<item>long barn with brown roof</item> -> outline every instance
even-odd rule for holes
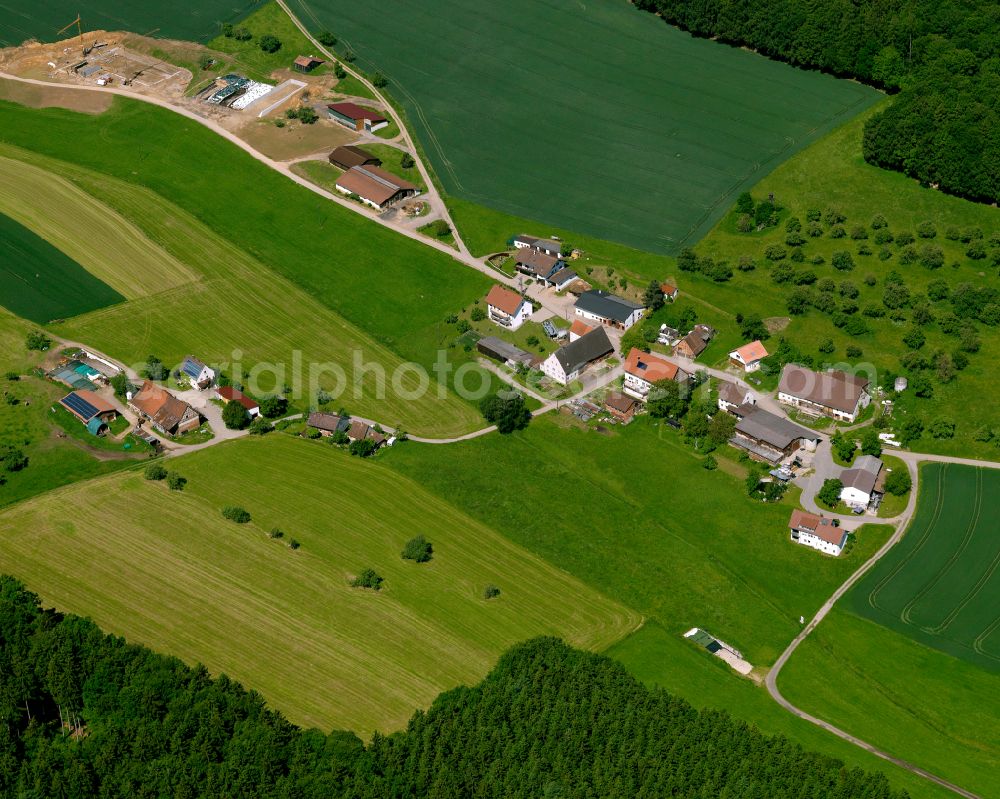
[[[377,210],[381,210],[401,200],[419,193],[418,187],[376,166],[368,165],[351,167],[337,180],[336,188],[344,194],[356,195],[366,204]]]

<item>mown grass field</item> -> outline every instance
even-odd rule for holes
[[[748,499],[742,480],[718,470],[706,472],[697,456],[668,428],[656,428],[646,419],[607,434],[575,427],[563,415],[549,415],[536,419],[526,431],[508,436],[487,436],[445,447],[413,446],[387,452],[384,462],[396,471],[414,479],[557,566],[664,626],[671,635],[680,635],[692,626],[703,626],[745,652],[752,663],[763,666],[773,661],[798,631],[798,616],[811,614],[887,535],[886,528],[865,528],[849,556],[831,560],[788,541],[787,522],[795,496],[770,506]]]
[[[17,45],[30,38],[46,41],[56,40],[56,32],[80,16],[85,30],[127,30],[145,34],[155,29],[159,36],[196,41],[205,41],[215,35],[221,22],[238,20],[257,5],[256,1],[240,0],[213,0],[197,3],[183,2],[166,5],[142,0],[125,4],[81,2],[71,2],[67,0],[48,0],[44,3],[33,3],[26,0],[15,0],[4,5],[4,12],[0,17],[0,47]],[[71,37],[73,32],[67,32],[63,37]]]
[[[1000,796],[1000,730],[996,723],[998,708],[997,675],[915,641],[888,628],[837,607],[795,653],[782,672],[778,686],[792,703],[899,757],[919,765],[983,797]]]
[[[270,703],[300,724],[353,729],[364,735],[401,728],[416,708],[427,706],[440,691],[482,678],[500,653],[517,641],[541,634],[558,635],[579,646],[601,650],[633,630],[641,618],[379,463],[358,460],[325,444],[275,434],[214,447],[170,463],[190,481],[180,494],[133,471],[52,492],[0,515],[0,570],[16,575],[55,606],[89,616],[107,630],[227,674],[262,693]],[[399,557],[406,540],[423,533],[434,545],[433,560],[419,565]],[[351,588],[348,581],[366,567],[375,568],[386,580],[381,592]],[[226,521],[219,511],[228,504],[242,504],[254,518],[245,526]],[[485,601],[482,589],[491,582],[502,589],[499,598]],[[286,538],[272,541],[266,532],[277,525]],[[302,544],[296,551],[285,544],[292,536]]]
[[[1000,538],[996,533],[996,520],[1000,507],[1000,471],[948,464],[931,463],[922,465],[917,513],[904,539],[850,592],[850,609],[913,639],[1000,674],[1000,619],[996,600],[1000,590]]]
[[[605,653],[620,661],[637,677],[648,684],[660,686],[677,695],[683,696],[697,707],[707,707],[723,710],[769,734],[780,734],[809,750],[817,751],[842,760],[850,766],[885,772],[894,788],[905,788],[913,799],[950,799],[954,794],[860,749],[787,712],[772,700],[764,687],[736,675],[725,663],[653,622],[647,622],[641,629],[610,648]]]
[[[123,297],[47,241],[12,218],[0,213],[0,303],[12,311],[37,323],[43,324],[51,320],[71,316],[123,301]]]
[[[300,187],[196,123],[166,110],[118,99],[110,111],[98,116],[84,116],[56,109],[36,110],[0,103],[0,140],[152,189],[331,308],[407,358],[432,364],[436,353],[426,351],[427,333],[458,304],[487,291],[488,280],[447,256],[375,224]]]
[[[56,331],[65,337],[83,340],[129,362],[142,361],[151,352],[172,363],[191,351],[220,364],[241,360],[245,370],[262,361],[283,365],[290,384],[293,359],[344,366],[351,381],[355,354],[364,362],[382,364],[389,378],[384,395],[372,394],[373,372],[365,373],[360,394],[349,381],[343,403],[354,412],[428,436],[470,431],[481,422],[476,408],[447,391],[440,397],[435,381],[427,393],[404,401],[390,383],[394,369],[410,358],[428,369],[448,343],[445,316],[487,291],[487,280],[444,256],[393,234],[318,197],[250,159],[199,126],[191,127],[170,113],[160,116],[126,103],[98,119],[56,111],[33,111],[5,103],[0,111],[25,123],[16,137],[31,149],[5,146],[4,153],[37,168],[31,174],[39,185],[47,186],[44,203],[25,212],[25,220],[48,232],[79,209],[82,216],[106,211],[113,225],[95,228],[93,241],[80,229],[82,257],[91,265],[112,240],[128,258],[110,258],[99,266],[108,281],[122,280],[122,293],[148,292],[125,305],[71,320]],[[101,130],[133,116],[131,135],[139,140],[144,118],[173,142],[155,157],[147,151],[125,169],[113,158],[84,167],[35,152],[42,149],[79,161],[37,115],[63,115],[64,124],[81,121],[76,137],[87,136],[85,120],[101,119],[89,133],[102,138]],[[226,158],[259,170],[261,185],[237,187],[230,181],[243,179],[228,170]],[[171,148],[187,149],[183,164],[173,175],[168,162]],[[399,386],[411,390],[419,379],[412,371],[401,374]],[[149,263],[150,277],[147,285],[134,263]],[[264,374],[262,391],[282,381]],[[187,272],[198,279],[168,287]],[[199,143],[206,148],[204,162],[193,158]],[[330,390],[335,382],[328,373],[319,382]],[[219,175],[219,182],[206,176],[199,167]],[[5,127],[0,137],[9,139],[14,127]],[[203,182],[200,191],[191,182]]]
[[[583,6],[565,0],[544,4],[519,0],[489,9],[450,0],[419,4],[390,0],[377,12],[343,0],[298,0],[290,6],[313,31],[329,27],[367,72],[381,71],[391,80],[387,90],[402,104],[448,193],[511,213],[658,252],[671,252],[699,238],[732,202],[736,192],[835,125],[874,102],[879,94],[859,85],[791,68],[749,53],[693,38],[633,9],[625,0]],[[544,39],[544,46],[527,45],[526,37]]]
[[[61,164],[50,162],[44,166],[18,159],[25,157],[25,151],[0,145],[0,211],[28,228],[72,259],[94,278],[110,285],[118,295],[115,300],[134,299],[172,289],[191,282],[197,278],[197,270],[179,260],[153,242],[134,224],[89,193],[60,175]],[[52,290],[57,291],[61,283],[59,276],[52,276]],[[90,307],[42,320],[77,315]]]

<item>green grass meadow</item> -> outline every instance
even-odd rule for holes
[[[635,629],[641,618],[377,462],[354,458],[322,441],[310,442],[277,433],[220,445],[170,462],[189,482],[180,493],[133,470],[51,492],[0,514],[0,570],[20,577],[50,605],[92,617],[104,629],[224,673],[261,692],[271,704],[299,724],[355,729],[360,734],[401,729],[417,707],[426,707],[440,691],[479,680],[511,644],[538,635],[557,635],[578,646],[602,650]],[[434,558],[424,565],[400,559],[404,542],[419,533],[433,542]],[[350,579],[370,566],[386,579],[381,592],[351,588]],[[237,525],[222,518],[222,507],[242,504],[254,517],[249,525]],[[492,582],[502,590],[498,598],[484,600],[483,589]],[[282,539],[268,537],[273,526],[285,531]],[[302,546],[295,551],[286,544],[294,537]]]
[[[997,725],[997,676],[839,607],[833,611],[795,653],[780,675],[779,686],[787,700],[888,752],[923,767],[982,797],[1000,796],[1000,729]]]
[[[380,71],[389,78],[388,92],[401,103],[448,193],[492,208],[656,252],[672,252],[698,239],[723,214],[741,189],[840,122],[877,101],[878,93],[856,84],[792,68],[740,50],[693,38],[633,9],[625,0],[582,5],[563,0],[545,4],[516,0],[492,8],[446,0],[419,4],[390,0],[373,13],[369,7],[340,0],[298,0],[290,6],[312,29],[330,28],[366,72]],[[525,46],[525,36],[544,39],[544,46]]]
[[[1000,618],[996,602],[1000,591],[1000,544],[995,521],[1000,510],[1000,471],[949,464],[930,463],[922,465],[917,513],[904,539],[853,589],[848,599],[851,610],[895,631],[1000,675]]]
[[[795,215],[805,227],[807,210],[835,208],[848,218],[843,227],[865,226],[871,238],[864,242],[829,237],[809,238],[803,248],[806,262],[792,266],[813,271],[819,280],[850,281],[859,289],[858,306],[880,305],[889,271],[899,272],[913,297],[924,297],[931,281],[942,280],[953,290],[962,283],[998,288],[996,268],[987,260],[973,261],[964,254],[969,245],[946,238],[948,228],[981,229],[986,239],[1000,232],[1000,210],[966,201],[918,185],[904,176],[865,164],[860,153],[864,115],[836,130],[768,175],[752,190],[758,200],[772,193],[785,208],[778,227],[745,235],[737,230],[735,212],[728,213],[696,248],[697,253],[730,263],[735,273],[732,280],[721,285],[693,273],[679,273],[680,288],[734,314],[787,317],[787,298],[795,286],[774,284],[764,252],[768,246],[785,242],[785,221]],[[907,391],[896,403],[898,416],[915,415],[927,425],[940,418],[955,422],[954,438],[935,439],[926,433],[912,447],[921,451],[996,459],[996,444],[976,440],[973,434],[983,426],[1000,429],[1000,405],[993,402],[969,402],[970,397],[987,395],[994,385],[994,365],[1000,356],[1000,334],[997,329],[980,325],[981,350],[969,355],[969,365],[947,384],[938,382],[931,369],[934,398],[922,399]],[[872,363],[879,373],[907,373],[900,360],[908,350],[901,339],[912,323],[866,318],[870,332],[854,336],[834,326],[830,316],[813,308],[793,318],[782,334],[803,351],[829,363],[851,362]],[[895,242],[888,245],[892,258],[882,261],[870,225],[876,215],[884,215],[891,233],[915,233],[920,222],[931,221],[938,235],[929,242],[942,248],[946,265],[938,269],[899,263],[901,248]],[[927,340],[920,351],[929,357],[937,350],[951,352],[957,348],[957,338],[945,335],[936,321],[920,327]],[[848,272],[832,268],[832,253],[845,250],[851,253],[856,267]],[[937,320],[952,310],[949,301],[930,302],[931,312]],[[736,263],[744,254],[756,260],[756,269],[747,273],[735,270]],[[833,353],[820,353],[819,346],[829,338],[834,345]],[[867,256],[857,254],[859,243],[867,243],[874,254]],[[861,358],[847,358],[847,346],[861,348]],[[819,266],[808,263],[815,255],[825,259]],[[916,238],[918,248],[928,240]],[[864,281],[870,276],[875,282],[870,286]]]
[[[525,431],[506,436],[487,436],[445,447],[411,446],[386,453],[385,464],[461,507],[473,516],[607,595],[631,607],[677,636],[693,626],[703,626],[746,653],[751,662],[762,667],[772,662],[799,630],[799,615],[809,616],[888,535],[887,527],[865,527],[851,553],[839,559],[824,558],[788,541],[787,523],[796,494],[772,505],[748,499],[742,480],[719,469],[711,472],[671,428],[654,426],[647,417],[607,433],[579,428],[562,414],[541,416]]]
[[[36,209],[31,221],[43,228],[79,208],[104,207],[128,222],[120,234],[124,243],[134,244],[137,230],[145,243],[139,257],[153,265],[147,297],[134,284],[135,270],[104,263],[105,282],[126,281],[131,303],[75,318],[58,328],[61,335],[87,341],[129,362],[153,352],[169,362],[192,352],[220,363],[230,362],[238,350],[247,368],[261,361],[289,365],[297,349],[304,363],[336,363],[353,370],[353,356],[383,364],[388,375],[406,359],[431,369],[441,350],[448,351],[455,332],[444,320],[487,291],[490,281],[446,256],[386,230],[288,181],[211,133],[169,113],[125,101],[98,119],[63,111],[37,112],[11,104],[0,105],[0,115],[7,118],[0,135],[8,161],[31,162],[35,182],[69,184],[77,191],[50,191],[50,205]],[[482,421],[475,407],[446,391],[443,399],[435,389],[415,399],[403,400],[390,385],[383,397],[348,386],[344,404],[357,413],[425,435],[467,432]],[[59,136],[98,140],[121,135],[132,144],[122,149],[131,156],[77,159],[75,145]],[[417,379],[411,372],[401,377],[404,388]],[[148,129],[159,129],[162,137],[148,137]]]
[[[632,674],[647,684],[658,686],[685,698],[697,707],[706,707],[724,711],[755,726],[767,734],[782,735],[807,749],[841,759],[847,766],[885,772],[894,788],[905,788],[913,799],[949,799],[954,796],[951,792],[889,763],[787,712],[773,701],[763,686],[738,676],[724,662],[654,622],[647,622],[641,629],[611,647],[606,653],[624,664]]]
[[[221,22],[239,20],[258,5],[259,0],[210,0],[206,2],[154,3],[147,0],[131,0],[125,3],[102,2],[98,3],[51,0],[41,3],[14,0],[5,5],[0,20],[0,47],[14,46],[33,38],[43,41],[56,40],[56,33],[79,15],[84,30],[126,30],[142,34],[154,31],[159,37],[205,42],[217,33]],[[75,26],[62,37],[71,39],[75,31]]]
[[[272,72],[279,69],[291,69],[293,60],[300,55],[317,55],[314,47],[299,30],[285,12],[275,3],[269,2],[259,6],[255,3],[257,10],[239,22],[238,27],[246,28],[252,35],[251,39],[242,41],[219,34],[206,43],[208,48],[228,55],[233,58],[230,68],[253,79],[268,81]],[[260,37],[267,34],[276,36],[283,45],[275,53],[266,53],[259,46]],[[323,65],[315,70],[312,74],[320,74],[331,69],[330,65]]]
[[[83,313],[124,301],[124,297],[38,235],[4,214],[0,213],[0,304],[17,314],[39,324]]]

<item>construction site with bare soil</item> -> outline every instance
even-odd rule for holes
[[[355,132],[327,118],[326,103],[335,96],[337,79],[331,73],[309,74],[293,71],[294,61],[290,55],[288,68],[276,69],[263,79],[247,77],[234,57],[198,44],[150,38],[126,32],[74,30],[72,37],[53,43],[32,41],[0,50],[0,73],[52,84],[114,90],[81,92],[0,79],[0,98],[36,107],[59,106],[96,114],[110,106],[112,95],[132,93],[159,100],[213,121],[269,157],[283,162],[323,156],[336,147],[359,139]]]

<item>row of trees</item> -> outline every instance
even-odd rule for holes
[[[509,651],[480,685],[446,692],[425,712],[417,712],[405,731],[387,737],[376,733],[367,748],[353,732],[300,730],[266,706],[262,698],[222,675],[214,680],[203,666],[192,667],[103,633],[91,621],[41,610],[37,598],[9,576],[0,579],[0,796],[84,798],[100,796],[313,799],[381,799],[412,796],[507,798],[625,796],[722,796],[829,799],[903,799],[905,794],[891,790],[884,775],[846,768],[839,761],[807,751],[781,737],[770,737],[720,711],[700,711],[662,690],[645,687],[609,658],[577,651],[553,639],[535,639]]]
[[[1000,200],[1000,138],[995,136],[1000,124],[1000,21],[991,0],[636,0],[635,5],[697,35],[751,47],[769,57],[858,79],[900,93],[895,102],[866,122],[862,152],[869,162],[903,172],[923,182],[958,195],[989,202]]]

